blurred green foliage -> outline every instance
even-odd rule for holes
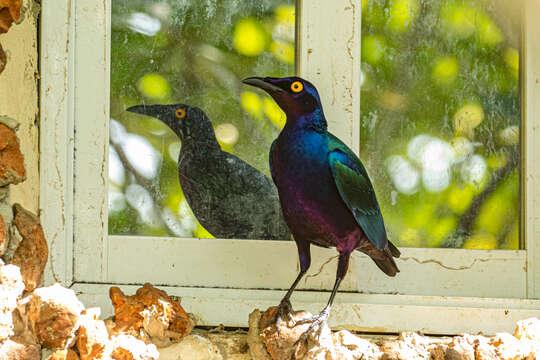
[[[519,143],[520,109],[519,78],[520,28],[519,5],[501,1],[362,0],[362,11],[361,158],[365,161],[375,186],[390,236],[398,245],[418,247],[458,247],[488,249],[519,249],[520,180]]]
[[[224,149],[237,155],[269,176],[268,149],[286,118],[274,102],[246,89],[239,80],[254,75],[281,77],[294,74],[294,4],[293,0],[210,1],[188,0],[112,0],[111,80],[111,128],[121,128],[122,132],[111,133],[111,148],[114,148],[111,173],[126,172],[125,180],[119,184],[110,180],[109,234],[165,235],[211,237],[209,233],[197,223],[184,198],[178,180],[176,162],[180,144],[176,136],[158,120],[135,115],[124,110],[129,106],[145,103],[183,103],[199,107],[205,111],[213,122],[218,139]],[[137,174],[137,168],[152,163],[152,157],[157,164],[148,178]],[[148,142],[128,146],[126,140],[135,135],[141,135]],[[122,155],[134,154],[135,160],[131,161]]]
[[[519,249],[520,179],[519,144],[520,112],[519,73],[521,36],[518,6],[501,1],[362,0],[361,156],[373,180],[391,239],[400,246],[425,247],[506,248]],[[184,103],[201,107],[210,116],[223,147],[268,174],[268,149],[285,121],[284,114],[271,99],[243,87],[239,80],[248,76],[286,76],[294,74],[294,2],[290,0],[210,1],[184,0],[112,0],[111,128],[111,139],[115,168],[111,169],[109,227],[110,234],[165,235],[211,237],[194,219],[181,192],[176,171],[176,158],[181,145],[173,133],[157,120],[126,113],[125,107],[143,103]],[[148,142],[134,147],[155,151],[153,173],[145,178],[138,173],[137,164],[127,158],[125,153],[134,152],[125,139],[137,134]],[[143,152],[137,155],[138,161],[151,163]]]

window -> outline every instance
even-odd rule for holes
[[[111,41],[111,117],[109,151],[109,201],[108,232],[112,235],[142,235],[211,238],[215,237],[198,222],[189,205],[189,194],[184,194],[178,180],[177,162],[181,144],[177,135],[158,119],[134,114],[126,111],[129,106],[156,103],[180,103],[201,107],[213,122],[217,139],[225,150],[238,156],[269,176],[268,150],[285,120],[284,114],[269,96],[263,97],[241,85],[241,79],[256,73],[280,76],[294,75],[295,25],[294,17],[295,3],[289,0],[205,3],[198,1],[134,1],[112,0]],[[279,231],[280,217],[275,215],[272,220],[275,230],[272,234],[286,240],[286,231]],[[232,203],[234,198],[213,194]],[[227,189],[215,189],[223,193]]]
[[[117,283],[130,291],[130,286],[148,281],[163,286],[170,294],[183,296],[183,303],[200,317],[202,325],[246,326],[249,311],[277,303],[296,275],[297,252],[292,241],[179,238],[158,236],[109,235],[108,216],[108,146],[111,97],[115,96],[114,76],[110,77],[115,18],[114,1],[81,0],[76,3],[65,1],[55,8],[44,7],[42,34],[42,140],[41,200],[45,230],[51,246],[51,265],[47,271],[48,281],[59,280],[79,291],[85,302],[108,307],[107,287]],[[534,243],[539,238],[536,201],[540,196],[537,181],[539,144],[535,130],[540,120],[539,97],[540,49],[534,40],[540,31],[533,15],[540,11],[536,2],[525,2],[521,40],[507,46],[515,46],[521,55],[520,99],[506,125],[521,126],[521,230],[521,250],[425,248],[402,248],[401,273],[394,279],[385,278],[365,256],[355,255],[332,313],[331,324],[372,331],[422,330],[427,333],[453,333],[463,331],[491,332],[514,324],[515,319],[538,315],[540,291],[540,247]],[[361,64],[366,55],[366,39],[379,48],[370,32],[360,24],[373,2],[305,0],[296,4],[296,72],[314,82],[321,91],[323,104],[332,131],[362,155],[375,180],[381,183],[389,174],[386,158],[399,155],[415,135],[405,132],[385,135],[383,142],[402,141],[403,145],[380,154],[380,162],[370,162],[374,144],[368,126],[375,110],[363,111],[370,103],[367,84],[376,76]],[[316,312],[321,309],[328,296],[319,292],[331,288],[335,274],[335,250],[314,248],[311,274],[320,273],[307,279],[299,288],[319,291],[294,292],[293,305]],[[389,90],[401,92],[410,91],[409,85],[399,82]],[[399,96],[386,93],[382,100],[399,104]],[[397,18],[412,24],[404,10]],[[380,195],[392,205],[392,193]],[[389,218],[398,237],[401,229]],[[377,83],[375,89],[385,91],[385,83]],[[440,140],[448,141],[444,128]],[[401,125],[400,113],[392,110]],[[491,115],[483,108],[486,119]],[[456,111],[448,109],[448,117]],[[382,105],[374,100],[372,106]]]
[[[506,4],[500,1],[484,2],[426,1],[366,1],[363,9],[362,38],[361,155],[368,161],[375,185],[381,194],[380,201],[391,236],[401,246],[482,249],[520,249],[520,140],[521,104],[520,97],[521,19],[519,6]]]

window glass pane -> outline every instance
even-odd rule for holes
[[[284,115],[274,102],[246,89],[239,80],[249,76],[288,76],[294,74],[295,38],[295,5],[293,0],[206,1],[196,0],[112,0],[111,87],[111,104],[109,170],[109,234],[121,234],[189,237],[214,237],[199,222],[186,198],[178,179],[177,161],[182,145],[177,135],[159,119],[126,111],[128,107],[143,104],[185,104],[198,107],[207,114],[222,149],[237,156],[269,177],[268,151],[285,120]],[[241,211],[243,215],[258,212],[260,199],[254,198],[247,207],[231,210],[232,200],[227,185],[217,182],[216,189],[191,194],[191,199],[217,197],[224,207],[223,217]],[[215,178],[200,165],[184,176],[197,183]],[[281,219],[267,216],[263,219],[267,227],[278,227]],[[287,231],[277,230],[280,238],[288,238]],[[190,137],[196,130],[184,129]],[[174,113],[177,118],[182,116],[182,111]],[[198,152],[207,154],[203,146]],[[250,189],[249,180],[244,186]],[[214,158],[206,157],[210,163]],[[191,153],[197,153],[196,146]]]
[[[362,35],[361,154],[371,175],[391,238],[400,247],[450,247],[476,249],[518,249],[520,214],[520,65],[521,43],[519,6],[513,2],[491,1],[362,0]]]

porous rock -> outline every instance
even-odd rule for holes
[[[26,314],[28,321],[29,327],[34,334],[39,343],[43,346],[50,349],[61,348],[65,348],[73,342],[78,325],[78,321],[81,313],[84,308],[83,304],[78,300],[73,290],[67,289],[58,284],[52,286],[36,289],[32,294],[26,306]]]
[[[474,360],[498,360],[499,358],[497,354],[496,350],[493,345],[489,343],[489,339],[478,335],[474,341]]]
[[[247,341],[249,348],[249,353],[253,359],[268,360],[272,359],[268,353],[265,345],[262,340],[260,336],[260,321],[262,313],[259,309],[255,309],[249,316],[248,322],[249,326]]]
[[[48,360],[79,360],[79,356],[73,350],[69,349],[60,349],[52,352],[49,356],[44,359]]]
[[[2,244],[2,249],[0,257],[5,263],[9,263],[17,247],[20,240],[20,236],[16,230],[12,225],[13,216],[13,212],[11,203],[10,198],[10,186],[0,187],[0,215],[6,225],[7,233],[7,241]]]
[[[267,351],[273,360],[277,360],[302,359],[307,352],[308,346],[305,341],[297,343],[300,337],[309,329],[310,323],[300,324],[295,323],[312,315],[305,311],[300,311],[294,312],[289,316],[285,315],[281,322],[278,330],[276,327],[276,322],[272,321],[278,310],[278,307],[271,307],[262,313],[259,323],[259,331],[262,342],[265,344]],[[323,327],[321,334],[327,335],[327,331]]]
[[[3,49],[0,43],[0,74],[3,72],[7,63],[7,58],[6,54]]]
[[[100,313],[100,308],[91,308],[83,311],[79,319],[79,326],[77,340],[77,348],[79,352],[81,360],[90,360],[102,358],[106,351],[109,340],[109,335],[107,329],[103,320],[99,319]]]
[[[20,150],[18,139],[14,131],[4,124],[0,124],[0,186],[4,186],[10,184],[16,184],[25,180],[24,158]]]
[[[212,330],[205,332],[203,336],[209,340],[220,352],[223,358],[229,360],[253,360],[254,358],[250,356],[246,333],[242,330],[238,330],[233,332],[227,331],[220,331],[219,327]],[[194,336],[194,333],[190,334]]]
[[[17,301],[21,295],[24,289],[24,284],[18,267],[11,265],[4,265],[0,259],[0,342],[4,341],[14,334],[13,313],[17,306]]]
[[[110,288],[110,296],[115,312],[114,326],[111,330],[112,334],[121,333],[125,333],[133,335],[148,343],[152,343],[160,347],[163,347],[179,341],[193,330],[194,324],[180,304],[169,297],[167,293],[154,287],[150,284],[146,283],[143,287],[138,289],[135,295],[127,296],[117,287]]]
[[[382,353],[377,345],[368,340],[355,335],[346,330],[342,330],[332,334],[333,344],[339,354],[343,354],[344,358],[371,360],[377,360],[381,357]]]
[[[428,341],[417,333],[409,332],[404,332],[400,334],[398,341],[384,342],[380,348],[383,353],[381,359],[386,360],[401,360],[412,359],[410,360],[430,359],[430,345]]]
[[[365,360],[378,360],[382,354],[378,346],[365,339],[356,336],[345,330],[331,333],[329,327],[326,332],[324,328],[318,338],[310,334],[309,340],[308,351],[303,360],[316,360],[320,359],[337,360],[339,359],[350,360],[360,359]]]
[[[20,17],[21,0],[0,0],[0,34],[7,32],[13,22],[19,19]]]
[[[48,246],[38,217],[26,210],[20,204],[13,204],[13,210],[14,214],[13,223],[23,238],[16,250],[11,261],[12,264],[19,266],[27,292],[34,290],[39,285],[48,257]]]
[[[108,359],[109,357],[114,360],[156,360],[160,357],[155,344],[147,344],[141,340],[138,339],[133,336],[124,334],[120,334],[111,337],[107,351],[105,354],[104,359]]]
[[[446,359],[451,360],[475,360],[475,350],[474,343],[475,337],[468,335],[454,337],[452,341],[448,346],[446,353]]]
[[[319,359],[330,360],[342,359],[347,360],[361,359],[368,360],[375,360],[380,358],[382,354],[378,346],[370,341],[354,335],[348,331],[344,330],[332,333],[325,322],[320,329],[315,328],[308,336],[306,341],[296,344],[299,339],[309,327],[311,323],[298,323],[302,320],[311,317],[310,313],[304,311],[294,312],[289,316],[283,318],[277,331],[274,317],[277,311],[277,307],[271,307],[262,314],[258,309],[250,314],[249,323],[248,343],[252,359],[261,359],[288,360],[292,359],[315,360]]]
[[[433,360],[445,360],[445,355],[448,347],[444,344],[438,344],[430,348],[430,352],[431,358]]]
[[[9,239],[9,233],[7,225],[2,215],[0,213],[0,256],[2,256],[6,251],[8,247]]]
[[[198,335],[189,335],[182,339],[180,342],[164,348],[159,348],[159,360],[185,360],[189,359],[206,360],[222,360],[223,358],[219,350],[210,340]],[[253,359],[262,359],[253,357]]]
[[[19,125],[18,121],[14,119],[7,116],[1,115],[0,116],[0,124],[2,124],[6,126],[11,129],[16,131],[19,127]]]
[[[39,345],[35,344],[16,337],[12,337],[12,338],[0,343],[0,359],[5,360],[40,360],[40,349]]]
[[[517,322],[516,327],[514,334],[514,338],[515,337],[520,340],[526,339],[527,340],[536,341],[540,342],[540,320],[537,318],[529,318],[527,319],[521,320]]]
[[[129,334],[119,333],[110,337],[104,321],[99,318],[100,312],[99,308],[91,308],[83,311],[79,319],[79,328],[77,332],[77,347],[81,360],[107,359],[120,360],[156,360],[159,356],[155,344],[147,344],[141,340]]]
[[[495,348],[498,358],[502,360],[510,360],[526,358],[533,350],[530,345],[532,345],[527,341],[521,341],[515,337],[507,333],[498,333],[491,338],[490,342]]]

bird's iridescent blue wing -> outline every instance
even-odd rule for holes
[[[361,162],[358,158],[349,148],[333,135],[329,134],[329,163],[333,177],[339,192],[343,200],[354,216],[360,226],[371,243],[381,250],[385,247],[388,242],[385,228],[382,216],[373,187],[370,181],[366,170]]]

